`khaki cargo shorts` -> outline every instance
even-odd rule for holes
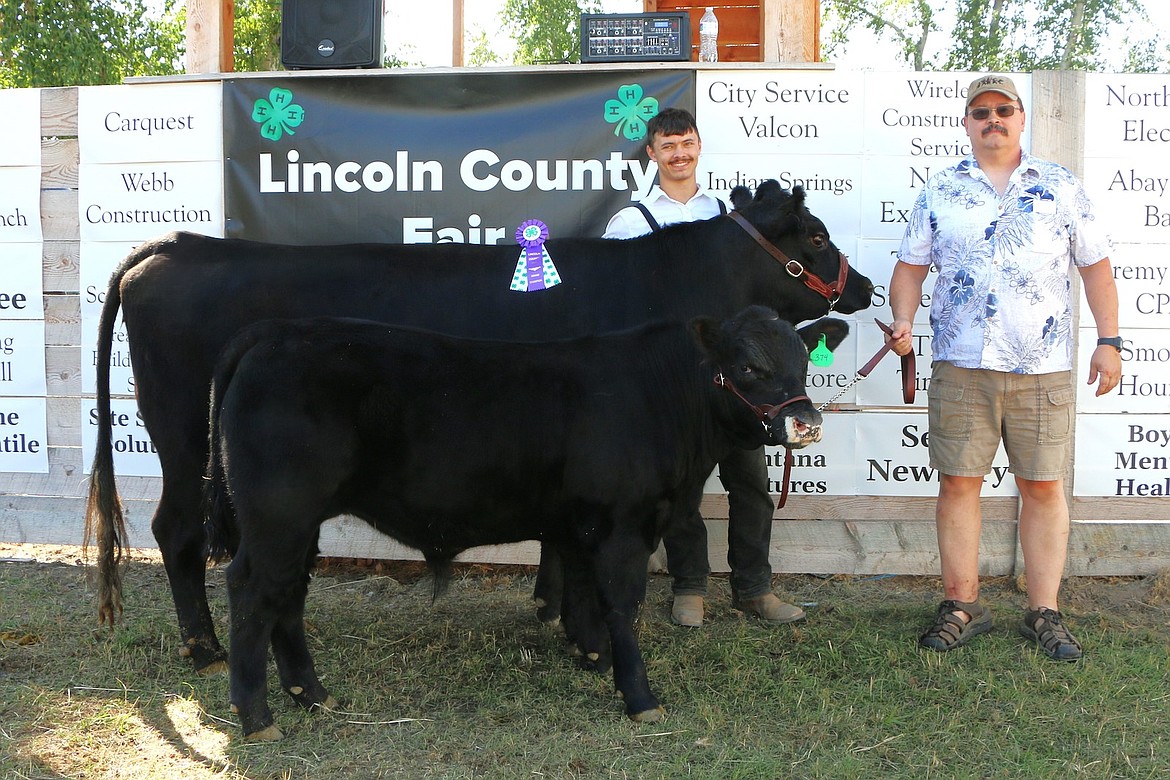
[[[988,474],[1002,438],[1009,462],[1009,470],[1019,478],[1035,481],[1049,481],[1064,478],[1071,458],[1075,397],[1071,371],[1032,375],[959,368],[947,362],[934,361],[928,396],[930,465],[947,475],[976,477]]]

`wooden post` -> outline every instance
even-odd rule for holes
[[[187,7],[186,38],[187,47],[186,58],[186,71],[190,74],[229,72],[234,71],[233,42],[234,0],[188,0]]]
[[[820,15],[819,0],[762,0],[763,26],[763,62],[820,62],[819,32],[820,28]]]
[[[452,45],[452,67],[460,67],[464,65],[464,0],[453,0]]]

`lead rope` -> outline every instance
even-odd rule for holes
[[[817,411],[822,412],[869,375],[872,370],[891,349],[888,344],[884,344],[856,374],[852,381],[832,398],[818,407]],[[914,354],[912,349],[907,355],[901,357],[903,376],[903,396],[905,405],[913,404],[915,395],[916,373]],[[785,448],[781,493],[777,503],[777,510],[785,506],[789,490],[790,478],[794,458],[791,449]],[[875,323],[888,335],[892,335],[891,328],[875,318]]]
[[[889,344],[884,344],[856,374],[853,379],[832,398],[818,407],[818,411],[824,411],[870,374],[870,373],[891,349]],[[914,404],[916,380],[916,371],[914,354],[913,350],[901,357],[903,377],[903,398],[906,405]],[[875,318],[875,322],[882,331],[888,335],[892,335],[891,328]]]

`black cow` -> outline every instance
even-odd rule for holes
[[[216,553],[237,547],[227,575],[231,620],[231,700],[249,739],[279,739],[267,701],[267,657],[271,642],[283,688],[302,706],[334,705],[314,671],[303,628],[304,602],[321,522],[349,512],[423,554],[441,573],[454,556],[468,547],[536,539],[554,547],[586,577],[591,615],[576,615],[591,632],[608,632],[615,684],[632,720],[658,720],[663,710],[650,690],[632,622],[645,593],[647,564],[665,522],[696,499],[717,458],[731,448],[773,444],[797,449],[820,439],[821,416],[804,393],[808,351],[823,333],[832,348],[848,332],[844,321],[826,318],[798,332],[769,309],[753,306],[731,319],[696,318],[689,328],[677,323],[657,324],[613,335],[545,343],[471,341],[365,321],[324,318],[264,322],[248,327],[229,343],[215,371],[212,392],[207,498],[209,537]]]
[[[581,238],[551,239],[546,246],[564,283],[541,292],[519,293],[508,289],[520,253],[518,246],[418,245],[281,246],[174,233],[139,247],[112,274],[101,316],[97,354],[97,443],[91,473],[86,539],[97,536],[99,552],[99,615],[112,622],[121,604],[118,566],[126,536],[112,470],[109,373],[113,329],[120,306],[128,335],[139,409],[162,464],[163,488],[152,526],[169,578],[186,654],[200,671],[218,670],[225,656],[216,637],[205,594],[205,539],[199,515],[201,478],[207,459],[207,398],[215,359],[231,336],[247,324],[264,319],[327,315],[364,318],[461,336],[536,341],[614,332],[659,319],[683,322],[700,315],[727,317],[752,304],[768,305],[791,323],[812,320],[832,310],[848,314],[871,305],[872,282],[849,266],[831,242],[824,224],[806,209],[803,190],[786,191],[768,181],[753,196],[742,186],[731,193],[736,212],[791,261],[778,260],[730,216],[672,226],[647,236],[626,241]]]

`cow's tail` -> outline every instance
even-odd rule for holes
[[[453,559],[450,554],[434,554],[424,553],[424,557],[428,566],[432,573],[433,582],[432,597],[433,604],[448,591],[453,572]]]
[[[121,564],[128,541],[122,505],[116,486],[113,463],[110,378],[110,368],[114,327],[121,304],[121,282],[128,271],[158,251],[158,242],[148,242],[131,253],[111,275],[100,317],[96,358],[96,385],[97,440],[91,469],[82,553],[87,555],[90,542],[96,538],[98,553],[97,567],[98,579],[98,612],[100,623],[113,625],[122,608]]]
[[[242,359],[268,331],[262,323],[248,326],[234,336],[219,356],[213,375],[209,398],[208,459],[205,470],[202,494],[202,506],[209,561],[220,562],[230,558],[238,547],[239,531],[226,477],[220,428],[223,400]]]

